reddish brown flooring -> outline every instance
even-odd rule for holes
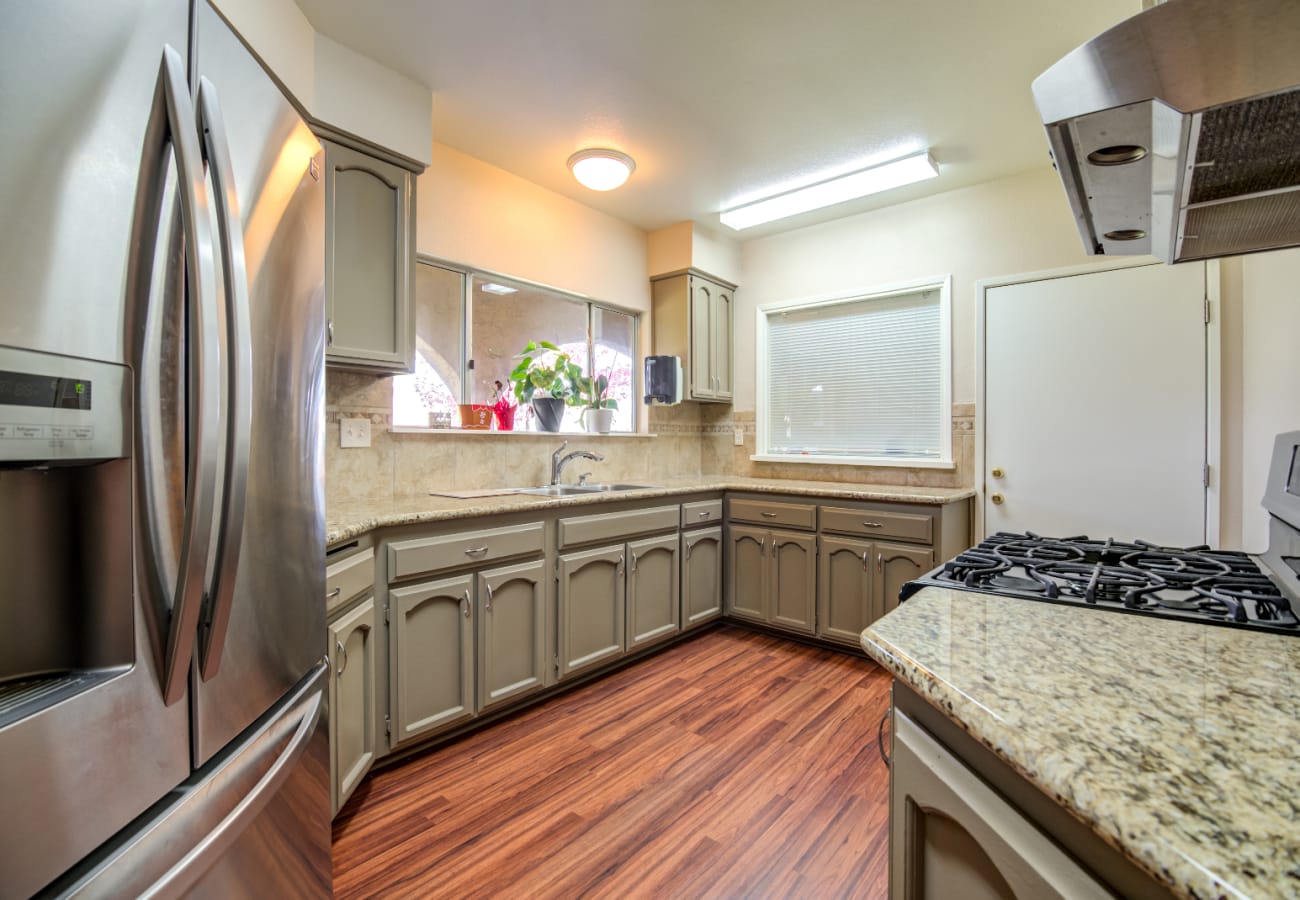
[[[358,789],[334,825],[334,878],[337,897],[809,897],[885,897],[887,864],[887,770],[877,754],[876,726],[888,703],[888,676],[871,662],[726,626],[372,777]]]

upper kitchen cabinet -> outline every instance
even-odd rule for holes
[[[683,394],[686,399],[721,402],[731,402],[733,395],[733,319],[735,286],[699,271],[692,269],[652,279],[654,354],[681,356],[686,383]]]
[[[414,277],[415,213],[415,173],[411,170],[358,149],[325,140],[327,363],[336,366],[380,372],[404,373],[412,370],[414,349],[414,305],[411,299]]]

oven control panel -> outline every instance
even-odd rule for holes
[[[124,366],[0,346],[0,463],[80,463],[128,456],[129,440],[130,374]]]

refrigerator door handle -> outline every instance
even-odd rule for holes
[[[130,325],[138,340],[135,355],[137,413],[135,424],[142,534],[142,589],[156,618],[155,632],[162,647],[161,685],[164,702],[169,706],[184,696],[203,599],[216,493],[216,442],[219,425],[219,359],[208,347],[217,322],[212,298],[217,294],[204,168],[188,88],[185,62],[175,49],[165,45],[144,143],[134,226],[138,249],[129,274],[134,308]],[[151,338],[161,334],[163,309],[150,309],[154,258],[166,182],[168,153],[176,157],[181,215],[185,230],[185,261],[190,338],[188,342],[188,432],[183,517],[175,568],[171,568],[163,511],[168,500],[165,487],[171,474],[153,443],[162,426],[156,404],[163,363],[150,352]]]
[[[200,675],[205,682],[218,674],[231,614],[244,524],[250,461],[252,355],[249,295],[242,223],[222,110],[216,88],[206,77],[199,77],[198,110],[204,155],[212,179],[222,265],[226,330],[217,332],[217,343],[226,368],[226,428],[225,467],[219,516],[213,581],[209,595],[210,611],[205,623],[200,648]]]

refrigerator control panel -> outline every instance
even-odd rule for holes
[[[0,463],[83,463],[128,456],[129,436],[127,427],[130,406],[128,370],[122,366],[0,346]]]

